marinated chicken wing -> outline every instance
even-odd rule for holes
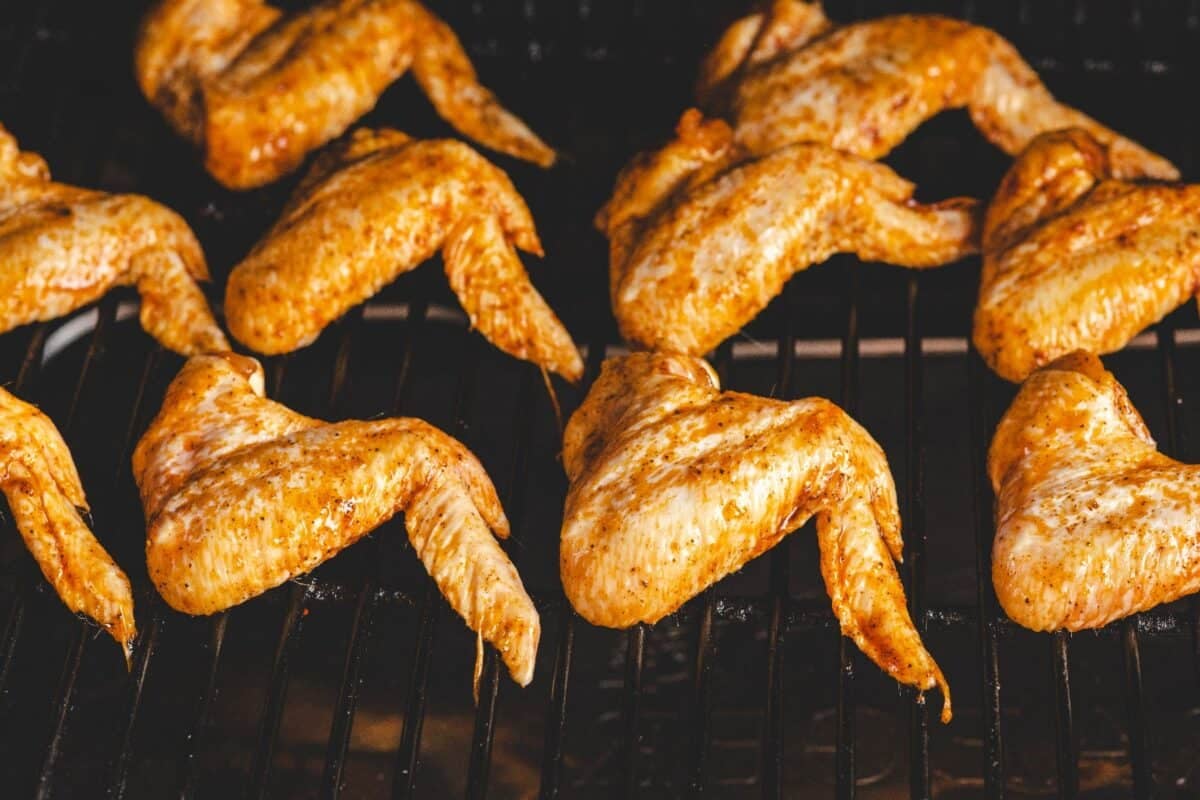
[[[591,623],[612,627],[655,622],[816,516],[822,574],[843,633],[895,679],[924,690],[939,686],[944,694],[943,721],[951,717],[950,693],[941,672],[924,647],[908,613],[902,586],[893,562],[901,557],[902,546],[895,490],[884,454],[867,432],[834,404],[815,397],[789,403],[720,390],[716,375],[704,360],[685,356],[639,353],[605,361],[599,378],[565,429],[563,459],[569,482],[561,541],[561,574],[566,595],[577,611]]]
[[[261,0],[163,0],[147,15],[138,38],[135,57],[137,77],[143,94],[160,109],[175,130],[203,150],[208,171],[223,184],[236,190],[261,186],[295,170],[309,152],[340,135],[356,120],[371,109],[385,88],[412,67],[415,78],[440,115],[459,131],[491,148],[547,167],[554,162],[555,153],[482,87],[458,39],[447,25],[414,0],[326,0],[308,10],[288,15]]]
[[[974,345],[993,369],[1007,380],[1020,381],[1036,368],[1078,348],[1104,354],[1121,349],[1132,337],[1195,295],[1200,281],[1200,185],[1133,184],[1115,179],[1104,150],[1082,130],[1069,130],[1041,135],[1022,153],[1004,178],[987,213],[984,228],[982,277],[973,330]]]
[[[712,110],[730,113],[739,143],[759,155],[796,142],[820,142],[870,159],[884,156],[927,119],[944,110],[965,107],[984,137],[1011,155],[1017,153],[1039,133],[1073,126],[1085,129],[1106,148],[1116,177],[1177,179],[1177,170],[1166,160],[1072,108],[1057,102],[1011,44],[990,29],[935,15],[898,15],[841,26],[831,25],[819,4],[793,0],[775,0],[767,10],[743,18],[730,27],[703,64],[698,89],[701,103]]]
[[[988,456],[988,473],[997,497],[993,576],[997,597],[1007,614],[1020,624],[1037,631],[1090,629],[1200,590],[1200,467],[1177,462],[1156,451],[1155,443],[1122,387],[1093,354],[1077,350],[1036,371],[1027,379],[996,431]]]
[[[133,468],[148,522],[147,559],[150,577],[169,605],[189,614],[210,614],[233,606],[316,567],[402,510],[412,546],[445,597],[470,628],[496,646],[515,680],[523,686],[531,680],[540,629],[539,617],[515,569],[495,539],[509,536],[509,526],[492,484],[478,461],[461,443],[419,419],[401,418],[328,423],[300,415],[264,397],[262,368],[253,359],[228,353],[190,359],[168,389],[161,410],[134,451]]]
[[[659,151],[637,158],[619,177],[612,197],[595,222],[610,238],[610,285],[613,309],[623,336],[648,348],[701,356],[735,333],[770,303],[792,275],[839,252],[852,252],[863,258],[916,267],[939,266],[973,252],[977,245],[975,202],[961,197],[926,206],[911,199],[915,187],[883,165],[818,144],[794,144],[757,159],[744,160],[726,123],[718,120],[704,121],[695,109],[681,117],[676,139]]]
[[[582,361],[568,333],[531,283],[513,246],[540,255],[542,251],[529,211],[505,174],[464,144],[450,140],[416,141],[397,131],[359,129],[341,145],[323,154],[299,187],[273,229],[231,273],[226,289],[225,312],[233,336],[256,351],[276,355],[311,343],[324,327],[441,249],[446,273],[472,324],[500,349],[576,381],[582,372]]]
[[[64,603],[72,612],[85,614],[104,628],[120,644],[128,662],[136,632],[132,594],[129,580],[93,535],[80,513],[88,510],[85,494],[68,448],[52,421],[33,406],[22,401],[0,387],[0,489],[6,497],[16,526],[40,569]]]
[[[167,348],[186,354],[228,349],[228,343],[214,319],[197,282],[208,278],[203,252],[188,226],[177,214],[144,196],[88,190],[51,181],[47,165],[37,154],[20,151],[14,138],[0,125],[0,333],[31,322],[55,319],[96,300],[116,286],[135,285],[141,297],[140,319],[144,328]]]

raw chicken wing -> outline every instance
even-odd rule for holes
[[[822,573],[842,631],[894,679],[921,689],[941,688],[944,698],[942,720],[951,718],[950,694],[941,672],[924,647],[908,613],[903,589],[893,562],[901,557],[902,545],[895,489],[883,451],[863,428],[831,402],[814,397],[789,403],[720,390],[716,375],[705,361],[687,356],[641,353],[605,361],[601,374],[564,432],[563,462],[570,482],[561,539],[561,574],[566,595],[577,611],[591,623],[620,628],[657,621],[763,552],[815,515]]]
[[[960,258],[976,249],[977,223],[974,200],[958,198],[926,206],[911,199],[915,187],[885,166],[817,144],[795,144],[744,162],[727,125],[719,120],[704,121],[695,109],[680,118],[676,139],[655,153],[638,157],[619,177],[611,199],[595,222],[610,238],[610,286],[613,309],[623,336],[647,348],[696,355],[706,353],[754,318],[783,288],[790,276],[837,253],[852,252],[863,258],[914,267],[934,267]]]
[[[556,154],[482,87],[462,46],[449,27],[415,0],[326,0],[305,11],[288,14],[260,0],[163,0],[145,17],[135,52],[136,73],[143,94],[159,108],[176,131],[202,149],[209,173],[228,188],[242,189],[265,185],[296,169],[308,153],[340,135],[356,120],[372,108],[384,89],[410,69],[440,115],[459,131],[489,147],[548,167]]]
[[[527,207],[505,174],[466,145],[452,140],[416,141],[397,131],[358,129],[347,141],[323,154],[297,190],[277,224],[230,275],[225,298],[226,320],[234,337],[256,351],[269,354],[288,352],[312,342],[323,328],[441,249],[446,273],[472,323],[498,348],[576,381],[582,373],[582,361],[567,331],[532,285],[513,246],[539,255],[543,252]]]
[[[983,268],[973,333],[975,346],[990,366],[1006,380],[1021,381],[1034,369],[1078,348],[1104,354],[1121,349],[1140,331],[1158,321],[1195,294],[1200,283],[1200,185],[1138,184],[1116,180],[1104,149],[1080,129],[1042,134],[1019,156],[1003,180],[986,215],[983,245]]]
[[[144,328],[164,346],[185,355],[228,349],[228,343],[214,319],[197,282],[209,279],[203,253],[187,223],[171,210],[141,195],[110,194],[54,182],[44,161],[34,153],[20,151],[14,138],[0,125],[0,333],[31,322],[56,319],[98,299],[115,286],[135,285],[141,297],[140,319]]]
[[[493,487],[481,464],[461,443],[419,419],[400,418],[328,423],[300,415],[264,397],[262,368],[251,358],[228,353],[190,359],[168,389],[161,410],[134,451],[133,468],[148,522],[147,559],[150,577],[169,605],[189,614],[210,614],[226,609],[311,570],[403,510],[411,544],[449,603],[481,637],[495,644],[515,680],[523,686],[531,680],[540,630],[539,617],[515,569],[495,539],[509,536],[509,526]]]
[[[80,513],[88,511],[85,494],[68,448],[52,421],[33,406],[22,401],[0,387],[0,489],[6,497],[17,528],[46,579],[71,611],[84,614],[102,626],[121,646],[128,663],[136,633],[132,593],[128,579],[91,532]]]
[[[992,572],[997,598],[1008,615],[1019,624],[1037,631],[1090,629],[1200,590],[1200,467],[1180,463],[1161,454],[1122,387],[1093,354],[1077,350],[1036,371],[1027,379],[996,431],[988,457],[988,473],[997,497]]]
[[[1012,155],[1040,133],[1066,127],[1083,127],[1107,149],[1116,177],[1176,179],[1179,173],[1169,162],[1072,108],[1057,102],[1010,43],[989,29],[937,15],[898,15],[836,27],[827,20],[820,5],[796,0],[775,0],[768,9],[734,22],[703,64],[697,93],[705,107],[731,116],[739,143],[759,155],[796,142],[820,142],[870,159],[884,156],[927,119],[944,110],[965,107],[979,130],[994,144]]]

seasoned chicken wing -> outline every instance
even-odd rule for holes
[[[1107,149],[1116,177],[1176,179],[1178,172],[1168,161],[1056,100],[1011,44],[990,29],[935,15],[898,15],[841,26],[831,25],[819,4],[793,0],[775,0],[767,9],[733,23],[704,62],[698,86],[699,101],[710,109],[731,115],[739,143],[759,155],[796,142],[820,142],[870,159],[884,156],[927,119],[944,110],[965,107],[982,134],[1007,153],[1016,154],[1037,134],[1070,126],[1084,128]]]
[[[287,15],[262,0],[163,0],[145,18],[134,53],[137,78],[144,95],[159,108],[176,131],[203,150],[207,169],[221,183],[236,190],[261,186],[295,170],[309,152],[335,138],[372,108],[386,87],[411,68],[416,79],[440,115],[462,133],[491,148],[548,167],[556,154],[481,85],[454,31],[415,0],[326,0],[307,10]]]
[[[121,646],[128,663],[136,633],[132,592],[128,579],[97,540],[80,514],[87,511],[86,497],[69,450],[52,421],[39,410],[0,388],[0,489],[6,497],[16,526],[40,569],[64,603],[73,612],[85,614],[104,628]]]
[[[610,286],[613,309],[623,336],[650,349],[702,355],[739,330],[769,304],[793,274],[840,252],[912,267],[930,267],[948,263],[976,250],[977,224],[975,201],[961,197],[926,206],[911,199],[915,187],[886,166],[818,144],[794,144],[759,158],[744,161],[725,122],[704,119],[692,109],[680,118],[676,139],[655,153],[638,157],[619,177],[611,199],[595,222],[610,238]]]
[[[951,717],[950,693],[939,668],[925,649],[907,611],[903,589],[893,562],[901,557],[902,545],[895,489],[883,451],[863,428],[831,402],[817,398],[786,402],[719,390],[716,374],[703,360],[686,356],[638,353],[605,361],[600,376],[564,431],[563,463],[570,481],[561,538],[561,575],[566,595],[579,614],[594,624],[618,628],[657,621],[724,576],[736,570],[815,516],[823,577],[843,633],[896,680],[925,690],[938,686],[944,694],[943,721]]]
[[[328,423],[300,415],[264,397],[262,368],[251,358],[228,353],[190,359],[168,389],[161,410],[134,451],[133,468],[148,522],[147,559],[150,577],[169,605],[189,614],[210,614],[233,606],[316,567],[402,510],[412,546],[444,596],[471,629],[496,646],[514,679],[523,686],[531,680],[540,630],[539,617],[514,567],[495,539],[509,536],[509,526],[492,484],[478,461],[461,443],[419,419],[401,418]]]
[[[1119,350],[1133,337],[1196,294],[1200,277],[1200,185],[1133,184],[1115,179],[1104,150],[1083,131],[1075,129],[1041,135],[1013,162],[987,212],[984,229],[982,276],[973,332],[974,344],[989,365],[1004,378],[1018,382],[1036,368],[1078,348],[1104,354]]]
[[[1077,350],[1043,367],[1029,376],[995,432],[988,456],[988,473],[997,497],[992,573],[997,597],[1007,614],[1021,625],[1038,631],[1090,629],[1200,590],[1200,467],[1179,463],[1156,451],[1155,443],[1122,387],[1093,354]]]
[[[528,209],[505,174],[466,145],[452,140],[416,141],[397,131],[359,129],[345,142],[322,155],[297,190],[275,226],[231,274],[226,288],[225,314],[233,336],[256,351],[273,354],[291,351],[312,342],[324,327],[441,249],[447,277],[473,324],[498,348],[576,381],[582,372],[582,360],[567,331],[532,285],[514,247],[541,255],[541,246]]]
[[[89,190],[51,181],[47,165],[37,154],[20,151],[14,138],[0,125],[0,333],[31,322],[55,319],[98,299],[115,286],[135,285],[141,297],[140,319],[144,328],[167,348],[186,355],[229,348],[228,343],[214,319],[197,281],[209,279],[202,249],[184,220],[167,208],[143,196]]]

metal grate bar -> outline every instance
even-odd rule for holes
[[[250,775],[250,797],[264,797],[268,794],[274,752],[285,707],[290,675],[289,664],[292,651],[300,638],[308,590],[307,584],[291,581],[288,588],[288,601],[280,631]],[[329,394],[325,404],[330,416],[335,416],[343,398],[353,338],[363,320],[363,307],[360,305],[347,314],[340,324],[339,344],[331,377]]]
[[[770,557],[770,618],[768,630],[766,692],[764,710],[762,786],[762,797],[766,800],[780,800],[783,795],[784,733],[784,623],[789,592],[790,567],[788,539],[773,550]],[[793,375],[795,360],[795,337],[794,322],[799,283],[790,280],[785,289],[786,310],[780,342],[776,385],[780,398],[787,400],[793,399]]]
[[[989,377],[988,368],[972,346],[967,358],[972,488],[975,510],[977,618],[982,685],[982,708],[984,720],[984,758],[982,769],[985,796],[991,800],[1002,800],[1005,794],[998,633],[999,629],[996,599],[991,579],[991,556],[993,543],[992,492],[986,472],[986,456],[988,445],[988,406],[985,387]]]
[[[377,567],[368,577],[360,589],[356,603],[340,690],[332,722],[321,786],[321,797],[336,798],[341,792],[345,765],[362,679],[362,668],[366,655],[370,630],[378,600],[376,589],[379,579]],[[428,304],[420,299],[409,304],[397,373],[396,387],[391,410],[393,416],[400,415],[408,389],[414,345],[423,330]],[[382,538],[377,535],[373,540],[378,551]]]
[[[923,407],[923,364],[918,312],[920,283],[918,273],[911,273],[907,281],[905,344],[905,443],[907,481],[905,527],[906,562],[908,569],[908,596],[911,616],[923,638],[928,629],[925,598],[927,534],[925,524],[924,492]],[[931,783],[929,753],[929,720],[928,707],[919,693],[913,692],[914,697],[909,714],[910,798],[931,798]]]
[[[625,691],[623,707],[624,731],[622,759],[623,768],[622,779],[622,797],[631,798],[636,797],[638,785],[637,764],[640,740],[638,732],[641,700],[646,625],[639,623],[628,630],[625,675]]]
[[[485,652],[485,661],[481,679],[468,773],[466,797],[483,800],[486,796],[495,726],[495,711],[499,682],[499,660],[496,652],[490,645]],[[510,461],[509,477],[504,499],[509,514],[510,526],[513,534],[523,526],[525,505],[521,477],[527,473],[529,452],[532,444],[534,414],[519,414]],[[531,408],[534,404],[534,392],[540,382],[538,370],[530,365],[524,369],[518,390],[516,407],[520,409]]]
[[[209,661],[204,689],[198,701],[195,714],[185,739],[186,744],[180,758],[179,773],[179,794],[183,799],[195,796],[198,777],[197,764],[200,744],[209,724],[216,687],[221,655],[228,626],[229,611],[222,611],[212,617],[209,647]],[[272,360],[265,367],[268,373],[268,397],[278,397],[290,358],[285,355]]]
[[[540,797],[544,800],[554,800],[559,796],[561,788],[563,755],[567,712],[566,707],[574,647],[574,639],[577,616],[560,589],[561,619],[554,674],[549,695],[541,780]],[[585,373],[580,385],[585,389],[591,385],[599,374],[606,350],[603,340],[597,340],[588,345]]]
[[[421,605],[421,618],[415,642],[413,666],[393,785],[393,797],[408,798],[413,795],[427,695],[429,672],[436,624],[443,604],[433,578],[427,578]],[[466,351],[454,405],[453,437],[461,439],[466,429],[466,416],[471,404],[480,352],[480,336],[467,335],[465,347]]]
[[[1056,758],[1058,777],[1058,796],[1064,800],[1077,797],[1079,792],[1078,753],[1078,743],[1075,735],[1070,680],[1069,655],[1069,633],[1058,631],[1052,635],[1050,642],[1055,702]]]
[[[852,640],[842,635],[839,645],[839,670],[838,674],[835,773],[835,792],[839,800],[853,800],[856,790],[855,761],[856,754],[855,717],[856,710],[854,676],[857,647]],[[859,301],[859,268],[857,263],[846,264],[848,276],[848,306],[841,361],[841,404],[848,414],[855,417],[857,410],[859,345],[858,309]]]

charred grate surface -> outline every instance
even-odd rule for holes
[[[302,352],[266,362],[271,394],[306,413],[338,417],[400,413],[421,416],[462,438],[486,463],[515,526],[510,552],[543,613],[543,640],[534,684],[518,691],[489,651],[477,706],[469,696],[474,640],[433,589],[395,521],[306,577],[218,617],[193,619],[169,611],[150,588],[143,563],[143,525],[127,459],[181,360],[159,349],[136,327],[132,294],[118,294],[67,319],[0,336],[0,381],[44,407],[66,435],[89,491],[97,533],[134,580],[141,637],[131,674],[109,641],[64,611],[24,551],[7,515],[0,523],[0,772],[6,796],[87,797],[235,796],[756,797],[1192,796],[1200,779],[1200,618],[1192,601],[1169,605],[1092,634],[1037,636],[1001,616],[989,583],[992,497],[982,467],[991,430],[1013,394],[966,346],[978,262],[921,274],[840,258],[796,277],[779,300],[714,360],[728,387],[783,397],[826,395],[851,409],[887,449],[902,498],[907,546],[904,573],[913,612],[955,690],[956,721],[946,728],[841,640],[819,582],[812,532],[804,530],[658,625],[621,632],[593,629],[570,613],[557,580],[557,531],[564,490],[554,418],[535,369],[502,356],[468,330],[433,266],[409,274]],[[673,0],[445,2],[432,2],[466,42],[487,84],[567,155],[549,174],[497,156],[531,205],[549,256],[530,273],[588,353],[584,388],[559,387],[567,414],[618,341],[606,303],[605,243],[588,224],[626,158],[665,137],[685,101],[698,56],[744,3]],[[292,182],[239,196],[219,189],[136,93],[130,74],[131,37],[142,8],[59,1],[17,4],[0,15],[0,118],[64,180],[149,194],[184,213],[203,242],[219,284],[277,213]],[[1197,113],[1189,100],[1200,73],[1200,13],[1193,2],[888,2],[831,3],[833,17],[845,20],[901,10],[940,11],[987,23],[1013,39],[1058,95],[1169,156],[1196,180]],[[1166,451],[1191,460],[1200,384],[1200,331],[1190,303],[1124,353],[1107,358]],[[888,160],[930,197],[990,193],[1007,162],[954,113],[930,122]],[[391,89],[366,121],[429,136],[449,134],[408,80]]]

